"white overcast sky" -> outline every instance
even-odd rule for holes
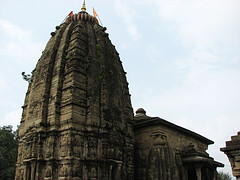
[[[120,54],[127,75],[134,111],[139,107],[143,107],[149,116],[157,116],[198,133],[214,141],[216,143],[210,146],[208,152],[216,160],[225,164],[224,172],[231,172],[229,163],[226,156],[218,149],[225,146],[225,141],[230,140],[240,129],[240,0],[234,0],[110,0],[86,0],[87,10],[92,15],[92,7],[94,6],[104,26],[108,28],[109,37]],[[21,112],[28,84],[21,76],[22,71],[29,73],[33,70],[50,36],[50,32],[55,31],[55,26],[60,24],[65,17],[70,11],[79,12],[82,4],[82,0],[20,0],[0,0],[0,100],[0,126],[12,124],[15,128],[19,123],[21,118]]]

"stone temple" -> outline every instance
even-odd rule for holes
[[[216,168],[224,166],[210,157],[206,151],[212,141],[196,133],[157,117],[148,117],[144,109],[139,108],[134,116],[125,72],[117,52],[108,37],[105,27],[100,26],[95,18],[86,12],[84,5],[82,11],[68,17],[64,23],[56,27],[56,31],[51,33],[52,37],[47,44],[32,74],[25,100],[19,132],[18,160],[16,166],[16,180],[210,180],[217,179]]]
[[[226,142],[226,147],[222,148],[219,149],[224,152],[227,156],[230,162],[232,168],[232,172],[233,176],[235,176],[237,180],[240,180],[240,132],[239,130],[238,134],[231,137],[231,140]]]

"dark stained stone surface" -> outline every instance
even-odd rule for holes
[[[57,179],[62,180],[172,180],[216,179],[216,167],[223,166],[208,155],[206,151],[209,144],[214,144],[212,141],[196,133],[157,117],[148,117],[144,108],[139,108],[134,118],[126,75],[116,50],[109,39],[105,28],[96,23],[96,19],[84,11],[67,18],[66,22],[56,27],[56,31],[51,34],[51,38],[47,44],[33,72],[24,103],[19,135],[18,161],[16,165],[16,180],[53,180]]]
[[[141,108],[137,110],[136,115],[134,118],[135,151],[135,179],[142,180],[148,179],[152,180],[159,179],[183,180],[206,179],[216,179],[217,177],[216,167],[223,167],[224,165],[218,162],[214,161],[214,159],[210,157],[206,151],[209,144],[213,144],[214,142],[196,133],[157,117],[150,117],[146,115],[146,111]]]
[[[106,29],[95,23],[80,19],[80,20],[62,24],[54,32],[36,66],[26,95],[19,133],[20,138],[19,145],[19,150],[16,175],[16,179],[129,179],[133,179],[134,173],[133,159],[134,153],[134,147],[132,123],[133,114],[127,80],[120,60],[117,52],[105,32]]]

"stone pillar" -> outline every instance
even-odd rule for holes
[[[202,179],[201,176],[201,168],[200,167],[196,167],[196,170],[197,180],[201,180]]]
[[[188,167],[184,167],[183,169],[183,173],[186,175],[186,179],[188,179]]]
[[[35,177],[37,180],[40,179],[41,179],[42,175],[41,177],[42,173],[40,171],[40,163],[38,162],[36,162],[36,173]]]
[[[36,165],[36,161],[33,161],[31,164],[31,180],[35,180],[35,177],[36,173],[35,175]]]
[[[216,170],[215,169],[214,176],[214,180],[218,180],[218,174]]]
[[[113,166],[111,165],[110,164],[109,173],[109,178],[113,177],[112,176],[112,170]]]
[[[28,176],[28,171],[27,164],[28,163],[24,164],[24,179],[26,179],[27,180]]]
[[[116,180],[121,180],[121,170],[122,164],[118,164],[117,166],[116,175]]]

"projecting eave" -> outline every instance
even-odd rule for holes
[[[238,135],[234,136],[231,136],[231,141],[227,141],[226,143],[226,147],[222,148],[220,148],[221,151],[225,153],[233,151],[238,151],[240,148],[240,132],[239,130]]]
[[[197,153],[194,153],[190,154],[182,158],[182,160],[183,164],[188,165],[192,166],[190,165],[195,164],[193,165],[199,164],[208,164],[215,167],[224,167],[224,164],[220,163],[221,162],[214,161],[214,159],[210,157],[205,157],[201,155],[200,155]]]
[[[233,151],[236,150],[240,149],[240,144],[238,145],[232,146],[230,147],[220,148],[220,151],[225,152]]]
[[[177,125],[170,122],[166,120],[162,119],[158,117],[141,116],[137,117],[135,115],[134,120],[134,128],[137,129],[143,128],[148,126],[152,126],[159,125],[167,127],[172,129],[190,136],[199,140],[209,145],[214,143],[213,141],[203,136],[192,131]]]

